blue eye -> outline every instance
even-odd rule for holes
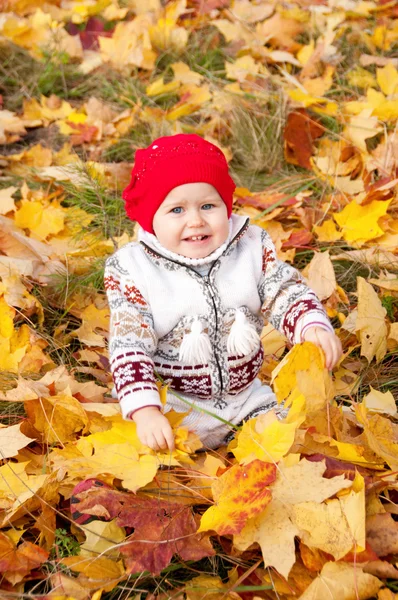
[[[181,214],[182,210],[183,210],[182,207],[177,207],[173,208],[170,212],[174,214]]]
[[[214,205],[210,203],[206,203],[208,204],[204,204],[202,207],[203,210],[208,210],[214,207]]]

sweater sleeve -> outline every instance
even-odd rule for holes
[[[261,234],[262,240],[262,272],[259,287],[259,291],[262,304],[261,311],[265,319],[286,336],[290,343],[298,343],[302,341],[302,336],[309,327],[316,326],[333,332],[333,328],[320,301],[312,290],[303,282],[303,278],[295,268],[277,258],[275,246],[267,232],[263,230]]]
[[[109,346],[110,366],[123,417],[128,418],[130,414],[139,409],[148,406],[155,406],[162,407],[154,373],[154,363],[152,359],[157,346],[157,338],[154,330],[152,313],[147,302],[130,277],[128,271],[124,269],[116,254],[107,260],[105,269],[104,282],[110,309],[110,335]]]

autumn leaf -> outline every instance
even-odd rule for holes
[[[7,536],[0,532],[0,569],[4,578],[14,585],[23,580],[25,576],[29,574],[32,570],[37,568],[48,559],[48,552],[33,543],[26,541],[16,547]]]
[[[15,215],[15,224],[19,227],[30,230],[34,237],[42,241],[46,239],[51,235],[61,232],[64,227],[65,210],[55,203],[48,206],[44,207],[42,203],[38,201],[22,201],[21,208],[19,208]]]
[[[348,242],[352,242],[359,246],[372,239],[379,237],[384,233],[382,228],[378,224],[379,219],[387,213],[390,201],[373,201],[363,207],[354,200],[349,204],[339,213],[333,214],[333,218],[340,227],[342,231],[343,238]]]
[[[301,530],[295,520],[295,510],[308,505],[325,506],[321,503],[339,490],[350,487],[351,483],[345,480],[343,476],[326,479],[322,477],[325,470],[325,465],[321,463],[311,463],[303,458],[298,464],[283,469],[279,466],[276,482],[271,486],[272,500],[263,513],[249,520],[240,534],[234,536],[234,545],[241,550],[245,550],[254,542],[258,542],[261,548],[265,566],[274,566],[282,576],[287,577],[295,561],[295,552],[294,537],[300,535]],[[324,532],[328,531],[328,525],[325,525]],[[352,537],[350,539],[352,545]]]
[[[285,148],[285,157],[287,162],[298,165],[311,170],[310,158],[313,152],[313,140],[319,137],[323,134],[323,129],[316,120],[310,118],[309,114],[302,108],[288,114],[288,117],[284,132]]]
[[[36,431],[42,434],[45,442],[49,444],[58,442],[59,444],[76,439],[76,434],[81,432],[87,428],[88,422],[87,416],[80,402],[70,395],[66,394],[57,394],[59,395],[50,396],[28,401],[25,404],[25,409],[32,424]]]
[[[361,403],[356,407],[355,412],[358,420],[363,426],[365,436],[370,448],[379,456],[383,458],[389,465],[394,470],[398,468],[398,445],[395,441],[397,438],[397,425],[395,425],[388,419],[378,414],[370,414],[366,408],[365,404]]]
[[[21,423],[15,425],[6,427],[7,426],[0,427],[0,455],[3,459],[15,456],[17,455],[19,450],[27,446],[33,439],[24,435],[21,431]]]
[[[308,414],[324,407],[329,399],[334,396],[333,384],[330,376],[324,365],[324,356],[322,350],[310,342],[306,342],[295,345],[293,348],[273,372],[272,379],[278,402],[289,401],[296,389],[305,397]]]
[[[330,562],[325,564],[320,574],[310,585],[299,600],[317,600],[321,598],[326,598],[330,593],[334,597],[343,600],[367,600],[373,597],[381,587],[382,583],[375,577],[364,572],[360,567],[337,563]]]
[[[195,560],[215,554],[208,535],[197,533],[198,526],[197,519],[192,513],[191,507],[168,501],[137,496],[108,489],[98,489],[95,494],[91,494],[87,491],[78,494],[79,503],[74,503],[74,509],[80,513],[85,512],[89,514],[101,509],[107,511],[117,527],[133,528],[134,532],[128,537],[127,541],[118,548],[123,555],[128,573],[148,571],[156,575],[169,564],[174,554],[178,554],[183,560]],[[106,525],[106,522],[96,521],[96,523]]]
[[[361,343],[361,354],[365,356],[369,362],[376,356],[377,363],[383,358],[387,350],[387,327],[385,319],[386,315],[386,310],[383,306],[373,287],[361,277],[357,277],[358,303],[358,315],[355,326],[355,330],[359,332]]]
[[[291,418],[280,421],[277,417],[274,411],[270,411],[246,422],[231,445],[231,449],[235,456],[241,464],[246,465],[257,459],[267,462],[274,461],[278,461],[288,453],[294,441],[296,430],[305,418],[304,413],[304,405],[305,401],[303,396],[299,395],[293,400],[291,411]],[[292,416],[297,411],[295,417]]]
[[[397,413],[397,409],[395,401],[391,391],[384,392],[384,393],[377,390],[370,386],[370,392],[363,398],[363,402],[368,410],[370,411],[392,415],[394,415]]]
[[[328,251],[320,253],[315,253],[312,259],[303,272],[307,280],[309,287],[316,293],[318,298],[322,300],[329,298],[336,289],[337,285],[334,269]]]
[[[244,466],[236,465],[229,469],[212,484],[213,497],[216,504],[208,509],[202,517],[199,532],[212,529],[221,535],[239,533],[244,526],[247,520],[262,511],[271,499],[271,494],[267,486],[275,480],[276,468],[274,464],[266,463],[259,460],[255,460]]]

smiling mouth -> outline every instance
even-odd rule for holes
[[[192,236],[188,238],[185,238],[184,241],[191,242],[195,242],[204,241],[208,239],[210,237],[207,235],[199,235],[197,236]]]

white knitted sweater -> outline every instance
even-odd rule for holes
[[[161,407],[155,372],[168,382],[171,389],[192,398],[209,401],[209,408],[222,409],[233,396],[237,396],[254,381],[262,365],[263,351],[259,336],[265,320],[284,333],[291,343],[298,343],[307,327],[314,325],[333,331],[322,305],[311,290],[304,284],[298,271],[277,258],[274,245],[265,230],[249,224],[249,219],[233,214],[230,221],[230,235],[226,243],[205,259],[189,259],[165,250],[153,235],[141,231],[140,242],[126,244],[106,261],[105,282],[111,313],[109,352],[111,368],[122,412],[125,417],[137,409],[152,405]]]

